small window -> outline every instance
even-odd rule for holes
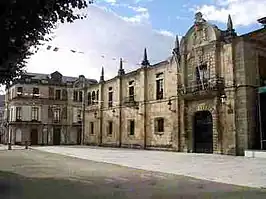
[[[33,88],[33,97],[39,97],[39,88]]]
[[[56,100],[60,100],[61,98],[61,90],[56,90],[55,100],[56,98]]]
[[[96,102],[96,95],[94,90],[92,93],[92,98],[91,96],[92,100],[92,101],[93,106]]]
[[[163,99],[164,95],[163,97],[164,92],[163,87],[163,79],[157,79],[156,82],[156,99],[158,100]]]
[[[135,133],[135,121],[133,120],[129,120],[129,135],[134,135]]]
[[[113,131],[113,122],[111,121],[109,121],[108,124],[107,132],[109,136],[112,135]]]
[[[78,91],[74,91],[73,96],[73,101],[77,102],[78,100]]]
[[[79,91],[79,102],[82,102],[83,100],[83,92],[81,91]]]
[[[17,121],[21,121],[22,119],[22,108],[20,107],[16,107],[16,119]]]
[[[164,118],[159,118],[155,119],[155,132],[160,133],[164,132]]]
[[[112,91],[112,87],[109,87],[108,90],[111,91]]]
[[[39,117],[39,108],[37,107],[32,107],[32,113],[31,111],[32,120],[34,121],[38,121],[39,119],[38,115]]]
[[[23,88],[22,87],[18,87],[17,90],[17,96],[22,96],[23,90]]]
[[[99,90],[97,90],[96,95],[96,103],[99,103]]]
[[[88,94],[88,105],[91,105],[92,103],[92,97],[90,91]]]
[[[58,108],[54,110],[53,115],[54,122],[59,122],[60,120],[60,109]]]
[[[134,94],[135,96],[134,90],[134,86],[130,85],[132,86],[129,86],[129,99],[130,101],[134,101]]]
[[[94,122],[90,122],[90,134],[93,135],[94,133]]]
[[[111,107],[113,107],[113,92],[109,92],[108,95],[108,105],[109,109]]]

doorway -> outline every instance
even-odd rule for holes
[[[213,153],[213,123],[212,116],[211,112],[207,111],[198,111],[200,112],[196,112],[194,118],[194,126],[193,130],[194,134],[194,152],[197,153]]]
[[[82,135],[82,128],[78,128],[77,131],[77,144],[80,145],[81,145]]]
[[[31,129],[31,145],[38,145],[38,130],[36,129]]]
[[[53,130],[53,145],[60,145],[61,139],[61,128],[59,127],[55,127]]]

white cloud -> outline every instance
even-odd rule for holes
[[[112,77],[117,74],[120,56],[127,61],[124,65],[126,70],[131,70],[137,68],[143,57],[143,49],[147,47],[149,60],[153,63],[160,61],[168,57],[170,54],[174,44],[174,37],[170,34],[167,35],[165,30],[160,32],[153,30],[151,24],[147,23],[132,23],[131,20],[124,20],[114,12],[106,8],[100,8],[93,5],[88,8],[88,18],[84,20],[78,21],[72,24],[63,24],[54,32],[57,36],[50,44],[60,47],[58,52],[49,51],[42,49],[30,59],[27,69],[32,72],[50,73],[56,70],[60,71],[63,75],[76,76],[83,74],[87,77],[99,79],[101,67],[104,66],[108,78]],[[87,52],[85,54],[71,53],[70,49],[83,51]],[[105,58],[100,57],[104,54]],[[140,13],[148,13],[144,11]],[[112,58],[116,58],[115,62]]]
[[[256,23],[257,19],[265,16],[266,14],[266,0],[219,0],[213,5],[203,5],[196,8],[197,11],[201,11],[206,19],[221,22],[226,22],[229,14],[232,16],[233,22],[235,26],[246,26],[251,24]]]

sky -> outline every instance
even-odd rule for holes
[[[243,34],[261,27],[261,25],[257,23],[257,19],[266,16],[266,0],[95,0],[95,3],[82,12],[87,13],[87,18],[84,20],[78,20],[71,24],[59,24],[58,28],[54,31],[52,35],[54,39],[47,44],[60,49],[56,52],[52,50],[47,50],[47,46],[42,46],[39,51],[32,56],[29,60],[26,68],[28,72],[46,73],[49,74],[57,70],[66,76],[78,76],[82,74],[89,78],[99,80],[101,68],[104,67],[106,79],[111,78],[117,74],[120,58],[124,59],[124,67],[127,72],[138,68],[143,56],[144,48],[147,48],[148,56],[151,63],[162,61],[169,57],[174,46],[174,41],[177,34],[180,37],[186,34],[189,28],[193,25],[195,12],[201,11],[205,19],[223,29],[225,29],[228,16],[230,13],[233,21],[234,27],[239,35]],[[74,53],[69,50],[79,51],[83,53]]]

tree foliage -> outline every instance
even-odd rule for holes
[[[87,3],[92,3],[92,1],[82,0],[1,0],[0,3],[0,84],[5,84],[22,73],[27,59],[31,54],[30,47],[39,45],[41,41],[48,39],[45,36],[53,29],[58,21],[62,23],[67,22],[72,22],[77,19],[81,19],[85,16],[75,13],[75,10],[83,9],[87,7]]]

